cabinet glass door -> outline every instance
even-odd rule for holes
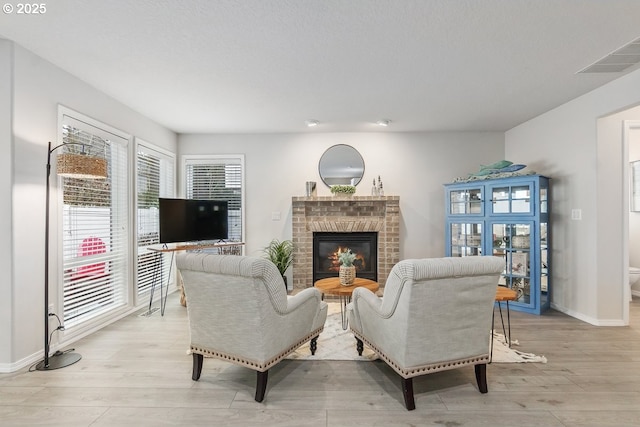
[[[548,250],[549,252],[547,233],[547,222],[543,223],[540,223],[540,276],[541,306],[547,306],[550,301],[549,297],[550,293],[549,280],[550,282],[549,273],[549,269]]]
[[[505,269],[500,279],[499,284],[504,285],[514,290],[518,293],[517,302],[523,304],[531,304],[532,302],[530,285],[532,280],[531,273],[531,224],[507,223],[494,223],[492,226],[492,241],[493,239],[492,251],[494,256],[502,256],[505,261]]]
[[[531,213],[531,185],[510,185],[495,187],[491,187],[491,208],[493,214],[528,213]]]
[[[482,255],[482,223],[452,223],[450,232],[451,240],[450,253],[452,257],[460,257],[476,255]]]
[[[482,214],[482,190],[479,188],[471,188],[467,189],[453,190],[450,193],[449,208],[452,215],[460,214],[458,215],[473,214]]]
[[[540,213],[545,214],[549,213],[548,212],[548,188],[544,187],[540,188],[539,196],[540,200]],[[545,234],[546,236],[546,231]]]

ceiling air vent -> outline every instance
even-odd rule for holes
[[[616,73],[621,72],[630,67],[640,62],[640,38],[638,38],[625,45],[592,64],[577,72],[580,73]]]

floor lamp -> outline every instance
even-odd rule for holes
[[[107,177],[107,163],[105,158],[90,155],[85,152],[86,144],[71,142],[63,143],[52,148],[49,141],[46,171],[46,191],[45,236],[44,281],[44,359],[36,365],[36,370],[50,370],[62,368],[77,362],[82,358],[80,354],[68,352],[57,352],[53,355],[49,355],[50,348],[49,325],[49,227],[50,193],[51,156],[54,151],[64,146],[75,145],[83,146],[80,153],[61,153],[57,159],[57,175],[65,177],[87,179],[103,179]]]

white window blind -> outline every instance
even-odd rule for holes
[[[79,143],[84,145],[67,145],[62,148],[65,152],[86,152],[103,156],[108,160],[108,178],[103,180],[61,178],[63,203],[62,226],[63,315],[66,329],[73,327],[100,316],[109,314],[127,304],[128,263],[127,202],[127,149],[128,139],[63,114],[62,119],[62,143]]]
[[[150,291],[155,279],[156,284],[163,283],[168,279],[170,256],[166,254],[162,255],[148,251],[147,247],[154,245],[159,245],[159,222],[158,201],[160,197],[175,198],[175,155],[164,153],[143,142],[138,143],[136,175],[137,188],[137,295]]]
[[[226,156],[209,156],[201,158],[190,158],[185,155],[186,197],[190,199],[223,200],[228,201],[228,228],[229,232],[228,239],[232,241],[243,241],[243,220],[244,216],[243,212],[244,156],[240,155],[230,155]]]

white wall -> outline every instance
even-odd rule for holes
[[[386,195],[400,195],[401,231],[400,258],[412,258],[444,256],[444,195],[443,184],[478,170],[480,164],[492,163],[504,157],[503,133],[318,133],[311,131],[302,134],[179,135],[178,175],[183,176],[181,154],[245,154],[246,170],[246,254],[261,256],[261,250],[272,238],[291,239],[291,197],[305,195],[305,181],[317,181],[318,196],[331,196],[329,188],[322,183],[318,173],[318,162],[324,151],[334,144],[343,143],[355,147],[363,156],[365,164],[364,178],[357,188],[356,195],[369,195],[373,178],[381,177]],[[281,221],[272,221],[272,212],[281,212]],[[182,193],[183,183],[179,182],[179,188]]]
[[[3,273],[4,280],[0,281],[0,332],[0,362],[11,360],[11,354],[13,338],[12,326],[14,322],[12,307],[14,298],[13,286],[12,247],[13,238],[12,225],[12,214],[9,201],[12,199],[13,165],[12,120],[11,108],[12,104],[12,56],[13,48],[11,43],[0,39],[0,141],[2,141],[2,154],[0,158],[0,200],[4,201],[0,210],[0,258],[0,269]]]
[[[604,325],[620,325],[625,323],[624,282],[624,270],[622,260],[626,258],[626,237],[621,225],[626,218],[624,213],[623,172],[622,124],[616,119],[617,136],[600,138],[598,119],[633,106],[640,101],[640,70],[625,76],[510,130],[505,134],[506,158],[531,165],[539,172],[552,178],[552,224],[553,240],[552,262],[553,274],[552,307],[593,324]],[[571,220],[572,209],[582,209],[582,220]]]
[[[9,59],[13,80],[10,85],[14,93],[12,110],[8,116],[12,117],[13,168],[12,205],[4,204],[0,209],[3,218],[10,218],[14,237],[14,245],[9,256],[0,258],[13,262],[13,278],[0,281],[0,296],[14,295],[11,306],[11,328],[0,327],[0,371],[10,370],[41,354],[44,345],[43,326],[44,225],[47,142],[57,143],[58,134],[58,103],[116,128],[172,151],[176,151],[177,135],[144,117],[41,58],[10,42],[1,41],[0,91],[4,91],[6,78],[5,58]],[[54,253],[51,260],[51,302],[57,302],[57,281],[54,273],[58,255]],[[4,120],[5,97],[1,96],[0,117]],[[57,180],[52,178],[52,200],[56,200],[55,187]],[[51,248],[58,247],[53,226]],[[2,166],[12,151],[5,147]],[[14,49],[14,57],[5,54],[7,45]],[[4,241],[0,246],[4,256],[7,249]],[[4,122],[0,121],[0,132],[5,133]],[[2,167],[3,174],[11,169]],[[52,225],[58,219],[53,214]],[[53,343],[55,347],[57,338],[55,333]],[[57,211],[52,205],[52,214]],[[3,305],[2,316],[6,315]]]

